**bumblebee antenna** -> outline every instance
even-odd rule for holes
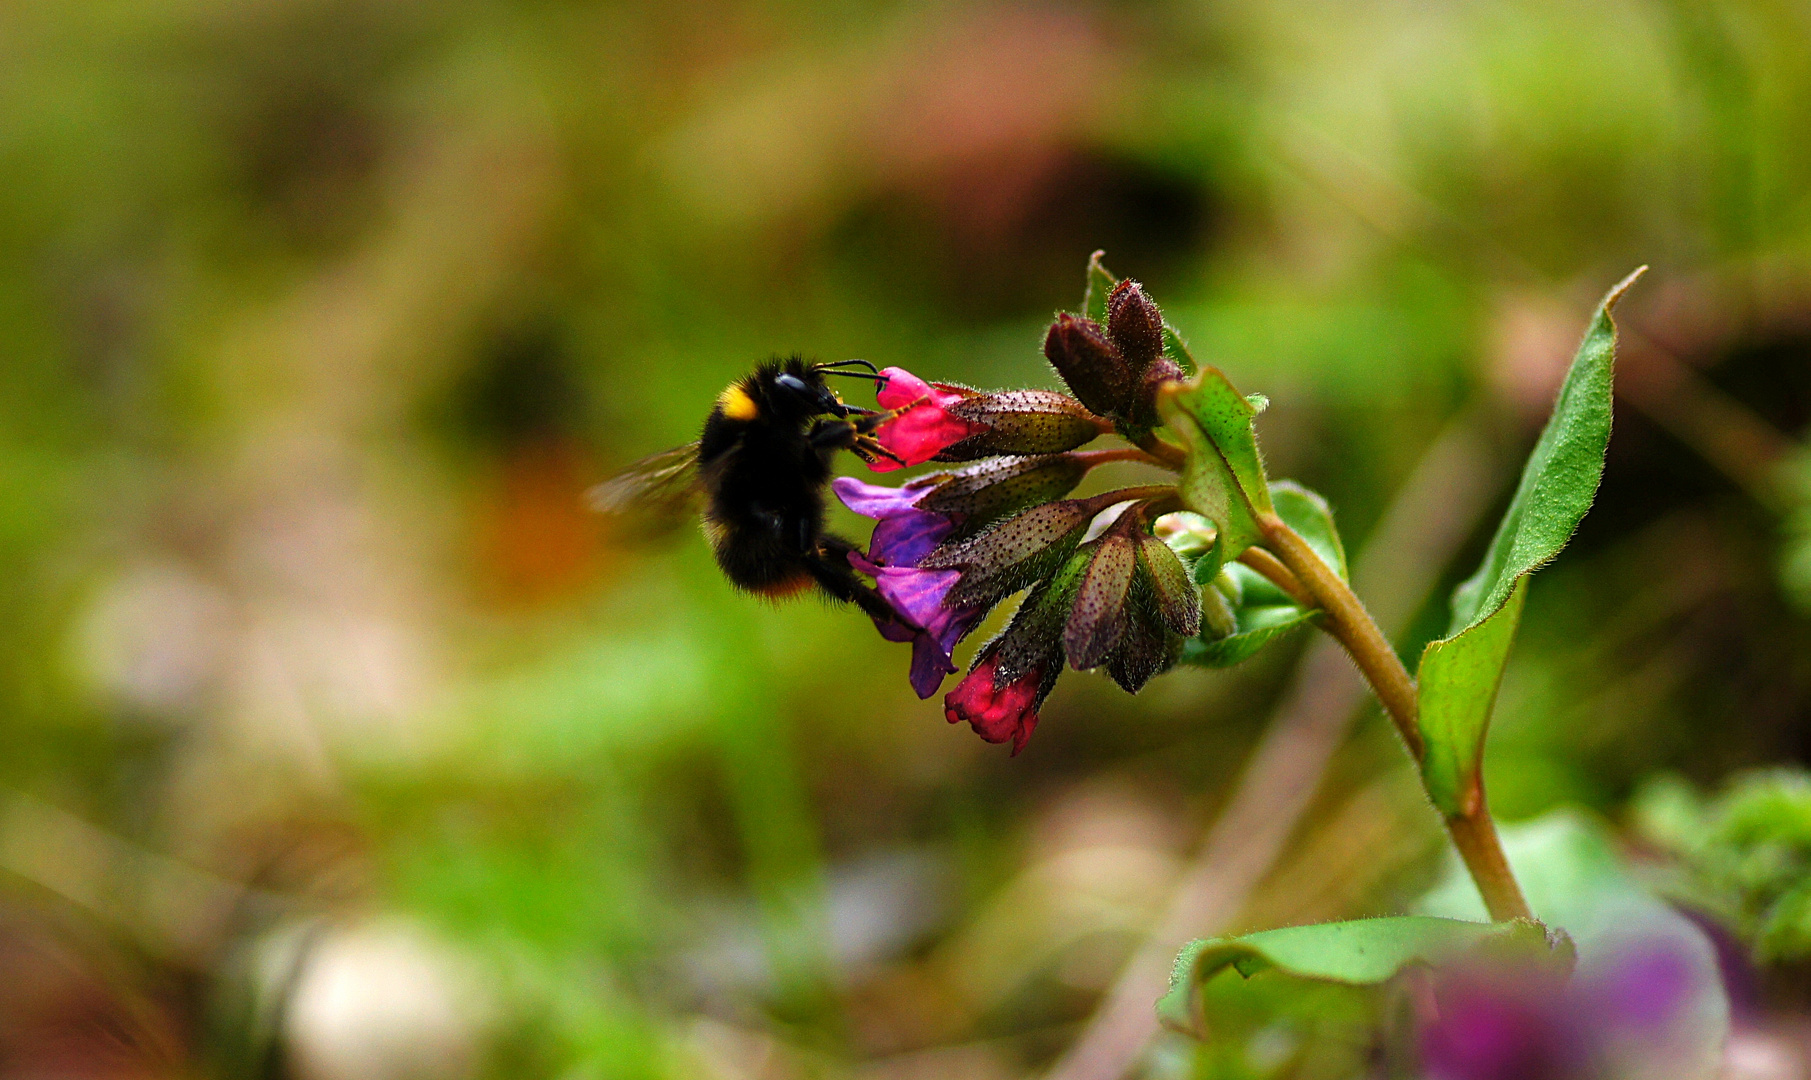
[[[854,366],[865,367],[869,373],[878,374],[878,369],[870,362],[863,359],[849,359],[847,360],[816,364],[813,369],[825,373],[837,373],[832,369]]]
[[[817,373],[827,376],[841,376],[872,380],[880,385],[884,385],[890,381],[888,376],[877,373],[835,370],[821,370]]]

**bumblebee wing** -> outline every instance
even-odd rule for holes
[[[698,444],[694,442],[638,460],[615,476],[592,488],[587,494],[587,502],[594,511],[630,522],[636,522],[648,531],[662,531],[694,515],[697,511],[699,490]]]

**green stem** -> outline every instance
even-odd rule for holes
[[[1258,518],[1269,548],[1289,574],[1316,600],[1325,613],[1323,628],[1342,645],[1379,698],[1418,767],[1425,757],[1425,746],[1418,725],[1417,686],[1394,649],[1351,588],[1320,557],[1304,539],[1273,513]],[[1533,916],[1501,846],[1481,785],[1467,811],[1445,818],[1447,828],[1494,921]],[[1263,571],[1263,559],[1250,564]]]

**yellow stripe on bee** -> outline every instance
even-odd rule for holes
[[[759,407],[739,382],[725,389],[719,396],[717,404],[723,415],[732,420],[749,421],[756,419],[759,414]]]

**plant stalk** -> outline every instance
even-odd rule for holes
[[[1272,513],[1258,518],[1272,552],[1326,613],[1323,628],[1340,643],[1380,700],[1419,769],[1425,756],[1425,746],[1418,727],[1417,686],[1393,647],[1351,589],[1299,534]],[[1447,829],[1482,897],[1493,921],[1534,917],[1506,858],[1481,787],[1467,812],[1445,818]]]
[[[1165,463],[1141,448],[1127,446],[1090,450],[1081,450],[1071,451],[1070,455],[1091,468],[1109,463],[1130,461],[1161,466]]]
[[[1238,561],[1257,572],[1279,588],[1302,608],[1322,607],[1315,595],[1308,590],[1285,565],[1266,549],[1253,547],[1238,555]]]
[[[1161,438],[1153,432],[1147,434],[1135,444],[1148,454],[1159,464],[1174,470],[1179,470],[1186,464],[1186,452]]]

